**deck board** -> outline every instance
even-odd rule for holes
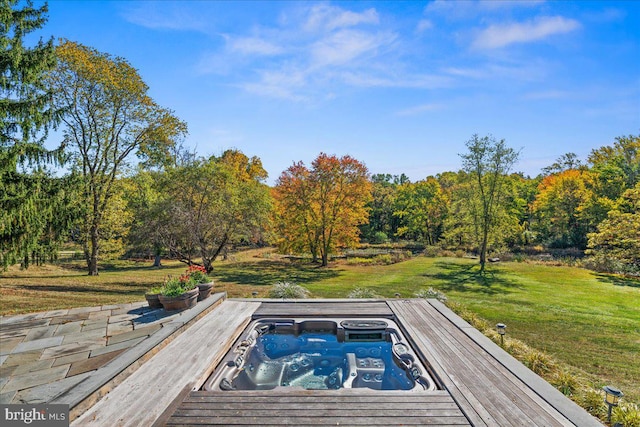
[[[576,424],[551,405],[525,382],[509,370],[492,355],[479,345],[454,322],[450,321],[425,300],[405,300],[388,302],[426,360],[431,364],[447,389],[474,425],[576,426]],[[580,420],[579,425],[601,425],[587,416]],[[565,398],[568,407],[572,403]]]
[[[407,425],[469,426],[468,420],[464,416],[447,391],[411,392],[359,390],[291,390],[218,392],[202,391],[191,392],[167,422],[167,426],[188,425],[252,425],[296,425],[331,426],[366,425],[396,426]]]
[[[290,300],[278,301],[263,302],[253,316],[254,318],[265,317],[295,317],[302,316],[325,317],[346,317],[350,316],[359,317],[384,317],[389,318],[393,316],[393,313],[385,301],[358,301],[355,305],[353,300],[320,301],[306,300],[302,301]]]

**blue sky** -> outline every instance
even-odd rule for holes
[[[186,144],[204,155],[219,154],[227,148],[238,148],[248,155],[260,157],[272,183],[294,160],[309,163],[321,152],[352,156],[365,163],[371,173],[407,174],[413,182],[435,173],[460,169],[464,143],[474,134],[491,134],[522,152],[515,169],[533,177],[563,153],[574,152],[584,161],[592,149],[611,144],[616,136],[640,133],[640,1],[514,1],[352,2],[98,1],[51,1],[48,22],[39,35],[66,38],[127,59],[140,73],[157,103],[173,111],[190,126]]]

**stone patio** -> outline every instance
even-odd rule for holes
[[[163,309],[150,309],[146,301],[135,303],[78,308],[20,315],[0,317],[0,403],[12,403],[33,404],[49,402],[56,397],[68,391],[109,363],[118,360],[118,356],[140,344],[146,349],[161,342],[194,316],[198,315],[207,304],[199,303],[200,310],[191,309],[181,312],[168,312]],[[120,358],[128,364],[133,358]]]

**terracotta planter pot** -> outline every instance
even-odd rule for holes
[[[199,292],[199,290],[197,287],[192,290],[186,292],[180,295],[176,296],[169,297],[161,295],[158,297],[161,303],[165,310],[170,311],[182,310],[190,308],[196,305]]]
[[[145,294],[145,297],[147,301],[150,308],[162,308],[162,304],[160,303],[159,298],[160,294]]]
[[[213,281],[211,282],[202,284],[198,284],[199,294],[197,301],[201,301],[209,297],[212,291],[214,285]]]

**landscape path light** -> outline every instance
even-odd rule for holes
[[[498,333],[500,336],[501,342],[501,346],[504,347],[504,336],[506,332],[506,325],[503,323],[499,323],[496,325],[496,329]]]
[[[607,419],[609,424],[611,423],[611,419],[612,409],[614,406],[618,406],[619,399],[623,396],[623,393],[618,389],[614,387],[610,386],[604,386],[603,389],[605,392],[605,397],[604,401],[608,406],[608,417]]]

